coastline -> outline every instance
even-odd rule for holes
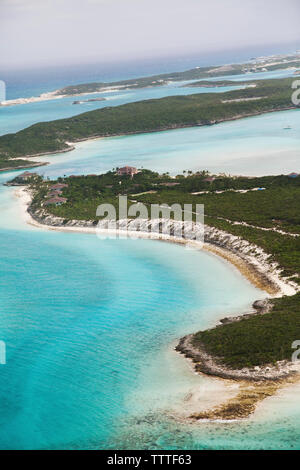
[[[13,105],[23,104],[27,104],[37,102],[59,99],[69,96],[60,94],[62,95],[57,94],[58,89],[57,91],[43,93],[40,95],[35,97],[25,98],[18,98],[9,100],[5,100],[1,102],[0,103],[0,107],[15,106]]]
[[[112,229],[108,229],[99,225],[95,227],[94,221],[80,220],[71,220],[65,223],[63,219],[49,214],[43,210],[39,210],[34,213],[30,209],[31,196],[26,186],[21,186],[16,191],[16,195],[22,200],[24,216],[24,220],[29,224],[33,226],[48,230],[71,232],[77,232],[95,234],[160,240],[175,243],[199,250],[203,249],[212,255],[220,257],[236,269],[249,281],[256,287],[264,291],[271,297],[280,297],[284,295],[295,295],[300,288],[296,284],[281,277],[281,268],[275,263],[268,262],[269,255],[260,248],[236,236],[210,226],[205,225],[204,243],[198,241],[175,237],[170,235],[140,230],[132,230],[130,226],[130,220],[121,220],[119,230]]]
[[[12,158],[10,160],[22,159],[24,160],[40,156],[53,155],[74,151],[77,143],[85,142],[100,139],[145,134],[192,128],[199,127],[210,126],[233,121],[254,117],[271,113],[289,111],[300,109],[299,106],[291,105],[289,106],[284,106],[283,108],[266,110],[267,111],[258,111],[234,116],[217,120],[211,120],[207,122],[196,124],[195,123],[169,126],[148,130],[136,131],[120,133],[102,134],[97,134],[82,138],[79,138],[71,142],[69,141],[65,141],[65,147],[58,150],[41,152],[33,154],[27,154]],[[41,166],[46,164],[49,162],[38,162],[33,166]],[[9,171],[15,169],[15,167],[8,167],[0,171]],[[29,166],[20,166],[19,169],[31,167]]]
[[[9,171],[18,170],[29,168],[31,168],[48,165],[50,163],[46,162],[32,162],[27,165],[23,165],[12,167],[1,168],[0,171],[1,172],[5,172]],[[29,157],[23,159],[26,160],[30,161],[29,158]],[[21,157],[20,159],[22,159]]]
[[[196,71],[203,68],[203,74],[196,78],[190,78],[191,84],[181,86],[199,86],[198,81],[212,81],[212,85],[207,84],[207,87],[214,87],[214,77],[223,81],[234,81],[226,72],[232,71],[234,75],[234,67],[238,65],[241,66],[240,75],[247,77],[248,72],[243,70],[242,66],[254,66],[252,62],[239,62],[214,66],[208,71],[206,66],[205,68],[197,66],[180,72],[181,78],[176,77],[179,72],[164,72],[160,74],[151,75],[144,77],[129,78],[121,81],[101,82],[92,84],[99,87],[93,91],[76,91],[76,85],[71,85],[51,91],[44,92],[37,96],[33,96],[28,98],[21,97],[0,102],[0,106],[9,106],[63,98],[94,94],[99,94],[107,92],[117,92],[125,90],[140,89],[152,87],[163,86],[170,83],[184,82],[188,79],[184,75],[188,72]],[[296,65],[299,61],[299,53],[295,55],[287,54],[278,56],[277,62],[274,62],[274,56],[266,56],[267,63],[262,66],[256,63],[253,80],[259,75],[263,67],[269,68],[273,65],[281,65],[280,71],[294,70],[295,75],[300,73]],[[74,92],[70,93],[64,92],[71,88],[75,88]],[[139,80],[143,82],[148,79],[148,82],[139,85]],[[80,85],[91,85],[88,83],[78,84]],[[245,84],[247,85],[248,80],[244,80]],[[197,85],[192,85],[195,80]],[[267,72],[273,72],[268,69]]]
[[[268,365],[251,369],[232,370],[220,364],[203,350],[193,348],[191,341],[193,333],[180,339],[179,344],[173,349],[182,354],[192,363],[195,373],[200,374],[221,380],[227,386],[234,384],[235,396],[225,400],[220,398],[220,403],[212,408],[199,412],[195,402],[195,409],[187,418],[194,420],[232,420],[248,418],[255,411],[257,404],[266,398],[275,395],[277,391],[299,381],[300,365],[283,360],[275,365]],[[256,287],[265,291],[268,298],[280,297],[284,295],[293,295],[300,289],[280,276],[280,268],[272,263],[268,263],[268,255],[257,246],[258,252],[253,254],[253,246],[242,240],[243,250],[236,248],[237,237],[225,232],[206,226],[204,243],[177,238],[167,235],[138,231],[119,230],[117,235],[139,238],[159,240],[184,245],[196,249],[202,249],[214,256],[220,257],[227,262]],[[31,196],[25,185],[14,191],[21,203],[24,220],[27,224],[46,230],[95,234],[116,235],[116,230],[96,229],[92,221],[69,221],[68,224],[63,224],[63,219],[49,215],[35,214],[28,210],[31,202]],[[237,321],[246,316],[261,314],[268,310],[267,300],[263,306],[258,301],[253,303],[253,310],[245,315],[222,319],[219,323],[227,323],[233,321]],[[251,252],[251,256],[246,255],[247,249]],[[223,241],[222,237],[226,237],[227,243]]]

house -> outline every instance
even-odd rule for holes
[[[215,179],[215,177],[208,177],[206,178],[202,181],[212,183]]]
[[[299,174],[294,172],[292,173],[291,173],[287,176],[290,178],[295,178],[299,176]]]
[[[32,173],[27,171],[23,173],[18,176],[17,178],[23,181],[27,181],[33,177],[36,177],[37,175],[37,173]]]
[[[66,187],[68,187],[68,184],[62,183],[58,183],[56,184],[52,186],[51,185],[50,191],[55,190],[60,190]]]
[[[125,167],[120,168],[117,170],[117,174],[121,176],[126,175],[132,176],[138,173],[138,172],[137,168],[129,166],[125,166]]]
[[[66,198],[58,197],[54,197],[49,199],[42,205],[50,205],[55,204],[53,205],[59,206],[67,202],[67,200]]]
[[[160,183],[161,186],[171,187],[176,186],[180,184],[179,182],[166,182],[164,183]]]
[[[47,195],[46,197],[49,198],[57,197],[62,195],[64,193],[61,190],[57,189],[53,190],[50,190],[50,191]]]

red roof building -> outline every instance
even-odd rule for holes
[[[63,192],[62,191],[58,189],[53,189],[55,190],[50,190],[50,191],[47,195],[46,197],[49,198],[51,198],[59,196],[63,194]]]
[[[54,197],[52,198],[47,200],[44,204],[45,206],[53,204],[57,206],[61,205],[67,202],[67,200],[66,198],[58,197]]]
[[[180,184],[179,182],[166,182],[162,183],[159,183],[161,187],[162,186],[171,187],[176,186]]]
[[[208,177],[203,180],[204,182],[208,182],[212,183],[215,179],[215,177]]]
[[[51,190],[56,190],[56,189],[60,190],[66,187],[68,187],[68,184],[62,183],[58,183],[54,185],[49,188]]]
[[[25,172],[19,175],[18,178],[24,181],[25,181],[33,177],[36,177],[37,175],[37,173],[33,173],[26,171]]]
[[[121,176],[126,175],[133,176],[133,175],[138,173],[138,172],[137,168],[129,166],[125,166],[125,167],[120,168],[117,170],[117,174]]]

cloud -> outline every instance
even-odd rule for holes
[[[0,56],[0,65],[4,66],[38,65],[95,61],[101,62],[191,53],[198,52],[203,53],[249,46],[296,42],[300,40],[299,26],[300,0],[263,0],[208,0],[109,0],[0,0],[0,42],[2,46]]]

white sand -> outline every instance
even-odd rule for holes
[[[240,259],[237,255],[230,253],[230,252],[211,243],[203,243],[199,241],[189,241],[164,234],[149,232],[127,231],[102,229],[91,227],[65,226],[61,227],[42,224],[33,219],[27,211],[27,208],[31,201],[31,197],[25,186],[17,189],[16,194],[20,201],[22,208],[23,219],[26,223],[44,230],[52,230],[57,231],[86,233],[107,236],[117,236],[124,238],[138,238],[158,240],[181,244],[196,249],[202,249],[214,255],[220,256],[233,265],[245,276],[259,288],[259,282],[253,282],[252,276],[248,278],[245,268],[245,260],[253,266],[258,272],[267,276],[269,280],[275,284],[278,288],[278,292],[273,296],[278,297],[285,295],[293,295],[299,291],[299,286],[282,278],[280,271],[273,263],[270,267],[268,260],[269,255],[263,252],[261,248],[257,247],[255,252]],[[230,243],[235,244],[237,238],[225,232],[217,231],[223,236],[229,237]],[[243,255],[248,252],[244,249]]]
[[[186,394],[181,405],[179,406],[170,407],[170,414],[180,420],[184,420],[194,413],[210,410],[224,403],[238,394],[243,383],[241,382],[215,377],[209,377],[204,374],[199,373],[202,377],[202,381],[189,389]],[[47,230],[95,234],[99,232],[96,228],[88,227],[57,227],[41,224],[34,220],[27,211],[28,206],[31,201],[31,197],[26,187],[16,189],[15,194],[18,198],[24,222],[40,229]],[[220,256],[227,261],[233,266],[239,269],[242,274],[245,274],[233,260],[228,256],[228,251],[211,244],[203,244],[196,241],[190,242],[165,235],[142,232],[128,232],[124,231],[124,236],[131,236],[137,238],[151,238],[188,245],[197,249],[204,249],[213,255]],[[257,258],[253,255],[252,260],[253,265],[266,274],[280,289],[276,296],[287,295],[294,295],[297,289],[280,278],[280,271],[274,270],[273,275],[270,275],[270,268],[266,262],[259,266]],[[266,401],[277,404],[277,397],[282,397],[282,395],[290,390],[291,385],[287,384],[272,397]],[[255,412],[255,416],[264,412],[264,408],[261,402]],[[192,361],[189,359],[184,358],[191,371],[195,374]],[[108,231],[104,229],[99,233],[107,234],[111,232],[114,236],[117,231]],[[299,385],[295,384],[295,390],[298,390]],[[223,423],[227,420],[216,420]],[[295,364],[299,368],[300,364]],[[205,381],[203,383],[203,377],[205,377]]]

